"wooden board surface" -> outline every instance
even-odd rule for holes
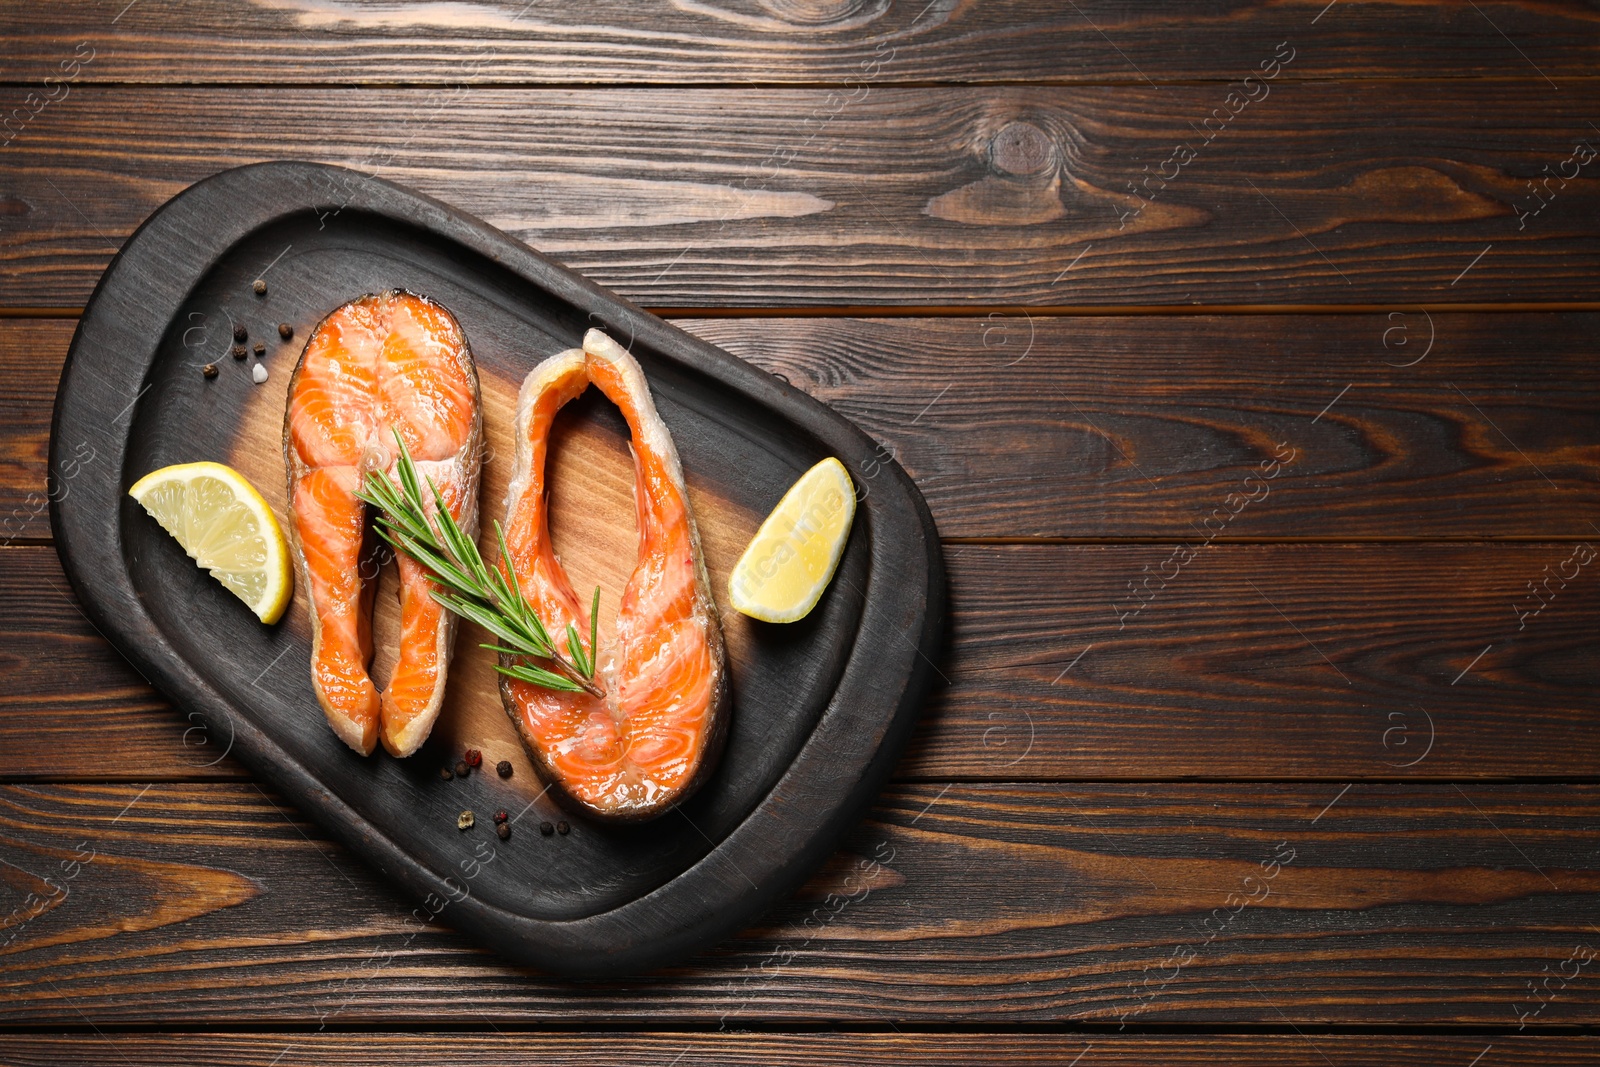
[[[216,0],[144,0],[120,14],[90,0],[61,0],[46,8],[16,7],[6,11],[0,29],[8,39],[8,77],[33,81],[59,72],[59,61],[81,41],[95,50],[93,62],[80,68],[82,81],[340,84],[533,82],[563,84],[828,83],[846,85],[916,82],[1235,80],[1253,72],[1284,38],[1316,45],[1316,72],[1290,69],[1284,77],[1428,78],[1446,69],[1453,75],[1537,77],[1536,70],[1561,82],[1592,77],[1593,16],[1576,8],[1530,2],[1496,2],[1481,11],[1446,1],[1329,6],[1325,0],[1233,0],[1199,6],[1178,0],[1129,6],[1096,0],[1066,6],[1033,0],[962,4],[945,0],[908,4],[864,3],[859,0],[716,0],[697,4],[661,0],[571,8],[549,3],[363,6],[299,0],[272,0],[242,8]],[[1507,45],[1508,38],[1523,42],[1524,54]]]
[[[38,879],[76,860],[79,874],[15,935],[0,961],[0,1023],[118,1027],[161,1022],[181,1000],[185,1026],[291,1023],[299,1027],[592,1024],[646,1026],[698,1020],[714,1028],[825,1019],[892,1031],[891,1024],[1250,1022],[1275,1026],[1430,1019],[1510,1030],[1536,1008],[1527,986],[1557,972],[1578,946],[1597,947],[1600,870],[1592,839],[1600,820],[1600,792],[1594,786],[1472,785],[1180,785],[919,785],[888,789],[833,863],[755,928],[666,974],[617,982],[575,983],[512,967],[436,922],[421,926],[380,878],[254,784],[38,785],[0,787],[0,830],[16,891],[50,892]],[[1543,1010],[1526,1021],[1532,1032],[1590,1019],[1600,1002],[1590,963],[1563,986],[1552,978]]]
[[[1590,224],[1600,200],[1600,161],[1577,158],[1600,147],[1589,96],[1527,81],[1444,81],[1414,84],[1278,82],[1256,103],[1225,110],[1226,85],[884,89],[851,104],[825,90],[474,90],[444,98],[419,90],[82,87],[37,115],[5,149],[9,164],[0,194],[0,302],[9,307],[80,307],[114,250],[153,209],[191,183],[230,166],[279,157],[336,163],[403,183],[482,218],[636,302],[657,307],[931,305],[1119,306],[1590,301],[1600,242]]]
[[[734,933],[824,860],[888,774],[927,694],[943,623],[944,587],[936,533],[912,484],[894,464],[864,472],[872,442],[823,405],[630,305],[451,207],[335,167],[284,163],[236,169],[195,186],[163,208],[119,255],[84,312],[64,368],[51,428],[51,466],[77,462],[85,446],[106,456],[84,467],[49,512],[64,569],[89,619],[180,708],[232,733],[243,761],[420,902],[452,900],[454,922],[523,964],[583,977],[652,971]],[[242,344],[207,378],[201,372],[230,342],[273,332],[307,337],[333,306],[386,287],[424,292],[454,313],[474,353],[486,424],[486,511],[505,498],[512,459],[526,446],[511,431],[518,387],[537,363],[580,342],[598,321],[629,350],[647,378],[654,434],[671,434],[670,467],[682,465],[708,557],[693,564],[721,590],[758,521],[801,474],[826,456],[840,456],[872,490],[856,494],[855,521],[828,588],[802,624],[763,628],[729,621],[724,746],[704,785],[646,825],[606,823],[561,806],[521,753],[479,632],[462,634],[444,726],[409,760],[361,759],[331,735],[309,678],[310,628],[303,603],[285,626],[263,627],[126,497],[131,479],[170,464],[225,459],[258,484],[288,524],[281,473],[284,399],[293,349],[280,343],[247,373]],[[628,571],[649,572],[651,552],[635,547],[635,475],[626,457],[628,427],[595,393],[564,410],[548,475],[576,483],[550,496],[571,518],[550,524],[575,582],[607,584],[614,618]],[[497,847],[457,823],[463,808],[516,811],[525,843]],[[518,769],[509,780],[453,781],[438,771],[456,762],[465,744]],[[388,597],[373,639],[398,639],[398,608]],[[560,839],[540,841],[526,829],[562,817]]]
[[[1170,558],[1174,546],[1156,543],[1131,546],[947,546],[953,624],[936,689],[897,773],[902,778],[960,779],[1369,778],[1593,777],[1600,774],[1600,726],[1592,712],[1600,677],[1593,627],[1600,590],[1593,562],[1521,627],[1515,609],[1538,605],[1525,586],[1573,559],[1575,544],[1231,545],[1211,548],[1119,630],[1116,610],[1130,611],[1126,585]],[[25,779],[82,775],[138,781],[240,774],[225,744],[166,706],[100,639],[71,602],[53,553],[45,547],[0,551],[0,590],[13,608],[0,621],[16,661],[14,690],[0,702],[0,744],[9,755],[0,776]],[[103,767],[101,741],[114,737],[122,758],[112,770]]]
[[[532,1034],[507,1028],[501,1033],[440,1032],[339,1034],[303,1033],[157,1035],[29,1034],[13,1036],[0,1056],[3,1067],[44,1067],[75,1059],[140,1066],[165,1067],[176,1059],[200,1057],[218,1067],[317,1067],[330,1062],[397,1067],[479,1059],[508,1067],[587,1067],[595,1062],[669,1064],[677,1055],[698,1065],[794,1064],[798,1067],[919,1065],[935,1060],[950,1067],[990,1067],[994,1065],[1199,1067],[1220,1064],[1283,1067],[1359,1067],[1429,1067],[1441,1063],[1465,1063],[1490,1048],[1496,1065],[1542,1067],[1589,1064],[1600,1049],[1600,1039],[1587,1035],[1440,1036],[1331,1034],[1207,1035],[928,1033],[757,1034],[621,1033]]]
[[[1214,535],[1217,540],[1600,538],[1600,369],[1592,355],[1600,318],[1592,314],[1437,313],[1411,309],[1346,315],[1045,317],[1029,315],[892,319],[683,319],[676,324],[807,391],[859,424],[913,474],[945,538],[1187,538],[1285,441],[1297,452],[1260,498]],[[74,324],[70,320],[0,319],[0,356],[20,369],[0,384],[0,514],[11,537],[48,537],[44,492],[45,441],[56,378]]]

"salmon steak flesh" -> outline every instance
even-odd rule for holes
[[[559,691],[503,676],[500,683],[504,706],[546,784],[569,809],[603,820],[638,821],[660,815],[700,788],[716,764],[728,729],[728,681],[722,633],[676,448],[658,413],[639,363],[605,333],[590,329],[581,347],[546,358],[524,381],[518,397],[515,465],[507,497],[506,546],[523,592],[565,656],[571,636],[591,634],[591,621],[554,552],[549,529],[546,464],[552,427],[559,410],[594,384],[620,410],[630,430],[635,466],[635,501],[639,542],[636,565],[623,591],[610,647],[589,650],[601,693]]]
[[[399,551],[400,648],[392,676],[380,694],[368,672],[374,653],[370,618],[377,571],[370,564],[367,507],[356,495],[370,472],[396,478],[399,436],[423,479],[431,479],[448,509],[469,536],[476,536],[483,428],[478,377],[466,339],[454,317],[438,303],[402,290],[390,290],[347,302],[324,318],[308,339],[290,383],[283,442],[291,514],[290,539],[301,589],[306,592],[312,631],[311,676],[316,697],[334,732],[355,751],[368,756],[379,741],[395,757],[411,756],[425,741],[442,707],[456,627],[456,619],[430,596],[435,587],[419,564]],[[432,517],[438,505],[431,497],[424,502]]]

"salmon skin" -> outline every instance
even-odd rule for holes
[[[429,595],[434,587],[419,564],[399,552],[401,630],[398,663],[381,695],[367,672],[373,655],[370,619],[375,570],[366,570],[367,506],[355,496],[370,471],[396,477],[398,432],[414,459],[420,476],[434,480],[450,511],[470,537],[476,534],[483,431],[478,376],[465,336],[453,316],[438,303],[402,290],[390,290],[347,302],[324,318],[308,339],[290,382],[283,443],[291,511],[290,538],[300,583],[307,596],[312,628],[311,674],[317,699],[335,733],[358,753],[369,755],[379,740],[396,757],[410,756],[427,737],[441,709],[456,626],[455,618]],[[431,515],[437,510],[431,497],[425,501]]]
[[[549,531],[546,465],[551,427],[560,408],[594,384],[620,409],[629,426],[636,469],[635,492],[639,546],[636,566],[622,594],[613,646],[592,651],[605,696],[551,690],[501,676],[503,705],[545,782],[567,807],[603,820],[637,821],[655,817],[687,798],[706,780],[720,755],[728,726],[728,686],[722,634],[676,449],[655,407],[641,368],[631,355],[604,333],[590,329],[582,347],[551,356],[527,375],[518,397],[515,465],[507,497],[506,544],[523,592],[564,654],[570,656],[568,623],[582,636],[591,633],[586,605],[580,601],[553,550]]]

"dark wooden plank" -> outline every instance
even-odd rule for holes
[[[112,1027],[171,1021],[177,1008],[186,1027],[245,1022],[314,1027],[587,1023],[638,1026],[684,1020],[738,1027],[766,1021],[1001,1025],[1020,1022],[1458,1023],[1514,1029],[1593,1024],[1600,1016],[1600,985],[1583,953],[1595,951],[1600,867],[1592,846],[1600,817],[1600,791],[1592,787],[1339,785],[917,786],[890,789],[827,870],[750,932],[663,976],[578,984],[507,966],[444,928],[450,908],[426,924],[376,876],[250,784],[16,786],[0,788],[0,850],[14,901],[36,892],[46,910],[6,932],[12,942],[0,959],[0,1020],[12,1024]],[[499,848],[554,847],[561,840],[520,833]]]
[[[698,1067],[786,1064],[794,1067],[923,1065],[932,1061],[952,1067],[1037,1064],[1058,1067],[1257,1065],[1283,1067],[1371,1064],[1400,1067],[1466,1064],[1492,1046],[1494,1067],[1590,1065],[1600,1050],[1600,1039],[1587,1035],[1488,1035],[1216,1034],[1201,1036],[1156,1034],[902,1033],[585,1033],[473,1032],[328,1034],[290,1031],[277,1033],[89,1034],[11,1034],[0,1057],[3,1067],[52,1067],[67,1062],[160,1067],[196,1060],[217,1067],[311,1067],[332,1063],[381,1067],[483,1062],[510,1067],[589,1067],[597,1062],[668,1065],[677,1057]]]
[[[1515,608],[1537,606],[1526,584],[1560,572],[1574,544],[1230,546],[1206,549],[1119,631],[1117,611],[1129,611],[1127,583],[1159,570],[1172,546],[947,546],[951,593],[950,649],[937,663],[943,677],[896,772],[902,777],[995,779],[1144,778],[1586,777],[1600,774],[1600,725],[1592,711],[1600,673],[1594,623],[1600,604],[1594,561],[1565,588],[1552,579],[1547,607],[1520,629]],[[227,740],[192,731],[103,646],[71,604],[50,548],[0,551],[0,591],[10,609],[0,620],[16,680],[0,708],[1,775],[16,778],[89,776],[137,780],[239,773],[222,755]],[[116,739],[117,764],[103,761],[107,737]]]
[[[0,424],[0,544],[9,544],[21,538],[49,537],[48,502],[45,473],[48,461],[48,438],[54,395],[75,325],[74,320],[0,319]]]
[[[918,482],[945,537],[1189,537],[1227,499],[1254,473],[1284,445],[1294,453],[1259,499],[1220,535],[1226,538],[1503,537],[1600,537],[1600,369],[1591,355],[1600,317],[1587,314],[1435,314],[1415,310],[1349,315],[1046,318],[1027,315],[929,319],[690,320],[685,328],[801,386],[849,416],[894,454]]]
[[[1,775],[22,777],[67,776],[173,778],[247,775],[243,767],[229,756],[230,737],[212,736],[199,717],[188,719],[174,709],[98,632],[79,607],[52,548],[13,548],[0,551],[0,582],[8,607],[0,616],[0,663],[6,684],[0,693]]]
[[[836,0],[682,3],[654,0],[594,9],[519,0],[490,4],[364,6],[285,0],[240,7],[217,0],[144,0],[120,14],[90,0],[59,0],[45,7],[8,7],[0,31],[7,40],[7,78],[35,80],[60,73],[59,62],[82,40],[97,56],[79,75],[85,81],[306,83],[438,82],[657,83],[942,82],[1238,79],[1252,72],[1286,38],[1316,51],[1317,73],[1295,69],[1293,77],[1368,76],[1417,80],[1438,72],[1557,79],[1592,76],[1594,26],[1589,14],[1574,7],[1519,0],[1472,7],[1438,0],[1406,4],[1345,4],[1326,12],[1327,0],[1236,0],[1198,5],[1177,0],[1131,5],[1102,0],[1060,5],[1031,0],[894,4]]]
[[[1579,82],[1558,93],[1538,79],[1501,82],[1447,79],[1395,88],[1393,82],[1271,82],[1250,105],[1221,85],[879,90],[853,103],[825,90],[474,90],[447,96],[420,90],[149,89],[82,86],[38,115],[8,146],[0,194],[0,291],[7,306],[78,307],[119,242],[158,205],[189,184],[228,166],[286,156],[347,165],[407,184],[498,225],[634,300],[651,306],[1317,304],[1591,300],[1600,247],[1593,221],[1600,206],[1593,119],[1600,82]]]
[[[1600,318],[1592,314],[1436,314],[1411,311],[1349,315],[1049,318],[1034,316],[921,319],[698,319],[678,325],[796,384],[857,422],[905,465],[924,493],[944,537],[1188,537],[1284,441],[1297,451],[1260,499],[1219,535],[1227,539],[1600,537],[1600,370],[1590,353]],[[61,359],[73,329],[70,320],[0,320],[0,506],[9,535],[48,537],[44,492],[45,436]]]
[[[901,773],[1030,777],[1453,777],[1481,775],[1590,776],[1600,772],[1600,724],[1592,712],[1600,681],[1595,620],[1600,617],[1600,567],[1590,544],[1242,545],[1203,547],[1195,537],[1188,562],[1176,546],[951,546],[945,550],[952,588],[950,685],[936,696]],[[1528,583],[1538,583],[1547,607],[1540,611]]]

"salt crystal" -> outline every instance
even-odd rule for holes
[[[252,368],[251,372],[253,381],[257,384],[265,383],[268,378],[268,371],[264,364],[256,363]]]

